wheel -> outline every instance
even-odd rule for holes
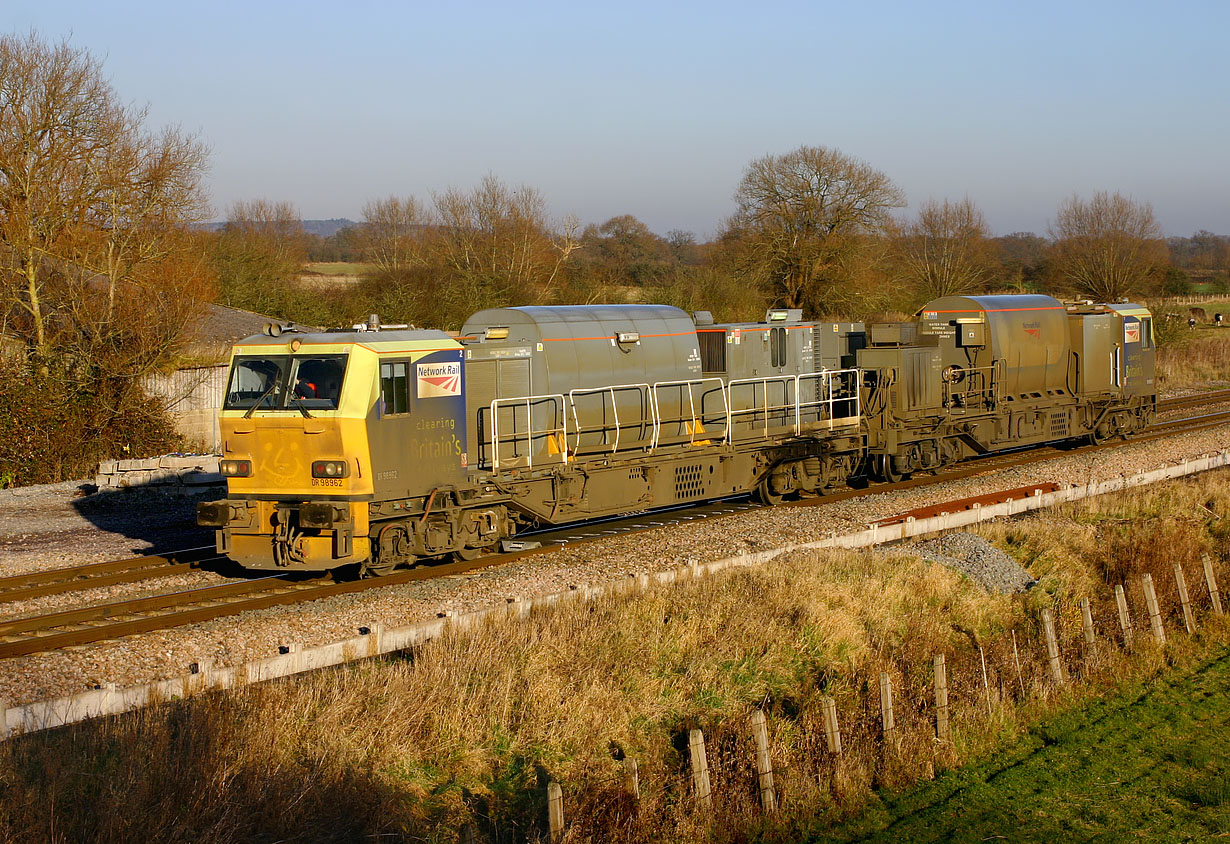
[[[771,473],[763,478],[756,488],[754,495],[755,499],[761,503],[770,506],[780,505],[785,495],[773,492],[771,482]]]
[[[1093,445],[1099,445],[1105,442],[1111,438],[1113,434],[1109,422],[1105,421],[1090,431],[1088,436],[1089,442]]]
[[[896,483],[901,481],[905,477],[905,473],[900,472],[894,467],[892,455],[884,454],[879,456],[879,474],[882,480],[888,483]]]
[[[492,553],[495,551],[496,545],[492,545],[476,548],[465,547],[457,549],[453,552],[458,560],[466,562],[474,560]]]
[[[369,560],[360,565],[360,578],[382,577],[392,573],[398,564],[391,562],[386,562],[382,563]]]

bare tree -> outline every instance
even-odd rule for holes
[[[158,274],[181,263],[173,257],[179,250],[200,248],[194,240],[183,236],[187,225],[201,220],[208,211],[201,184],[208,154],[200,140],[173,128],[152,135],[145,130],[146,111],[122,104],[102,73],[100,62],[65,42],[49,44],[32,35],[0,37],[0,273],[3,280],[4,310],[17,313],[9,325],[25,340],[38,370],[48,374],[59,351],[75,348],[77,370],[90,369],[79,339],[88,335],[97,351],[141,330],[120,322],[121,297],[146,298],[152,288],[174,282]]]
[[[967,196],[959,202],[926,202],[920,208],[916,218],[906,224],[894,243],[898,277],[916,290],[917,298],[924,300],[971,292],[983,285],[990,276],[992,259],[988,238],[989,230],[983,214]]]
[[[1101,301],[1116,301],[1130,294],[1144,293],[1167,265],[1168,253],[1160,225],[1155,218],[1151,205],[1135,201],[1118,193],[1098,192],[1088,201],[1074,195],[1062,203],[1050,234],[1055,241],[1054,262],[1057,272],[1078,291]]]
[[[270,259],[287,268],[288,275],[297,272],[306,259],[307,240],[300,214],[291,203],[284,201],[273,201],[265,199],[235,201],[229,212],[224,234],[235,239],[249,248],[267,255]]]
[[[538,191],[527,186],[511,189],[489,174],[471,192],[450,189],[433,197],[437,226],[432,242],[433,260],[447,272],[467,303],[483,306],[546,300],[578,244],[576,220],[567,219],[561,232],[552,233],[544,200]]]
[[[217,239],[213,253],[222,299],[227,305],[265,313],[277,313],[284,310],[290,282],[299,274],[306,260],[308,240],[298,211],[290,202],[258,199],[236,201],[230,208],[227,221]]]
[[[20,390],[33,398],[18,413],[54,428],[53,448],[36,467],[24,466],[36,477],[54,477],[66,460],[76,465],[122,442],[161,442],[167,429],[156,403],[145,397],[140,378],[175,361],[190,323],[198,316],[212,288],[212,277],[204,263],[202,239],[190,229],[208,214],[202,183],[208,153],[199,139],[174,128],[151,132],[146,128],[147,110],[124,104],[104,77],[100,61],[64,41],[49,43],[32,34],[0,36],[0,315],[5,333],[24,345],[29,366],[3,373],[9,384],[0,391],[0,413],[13,413],[11,394]]]
[[[382,272],[396,273],[425,263],[424,246],[433,221],[426,208],[413,196],[402,198],[392,196],[367,202],[363,208],[364,223],[358,234],[364,256]]]
[[[856,264],[862,259],[868,235],[885,231],[891,209],[904,205],[902,192],[886,175],[862,161],[830,148],[804,146],[783,155],[768,155],[750,163],[736,191],[737,211],[729,222],[724,237],[740,244],[743,270],[770,289],[780,305],[808,308],[816,313],[831,308],[842,294],[840,283],[857,272]]]

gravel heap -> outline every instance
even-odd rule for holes
[[[964,575],[989,591],[1006,593],[1026,591],[1037,582],[1029,573],[1002,551],[985,539],[975,534],[961,532],[952,533],[917,543],[910,549],[919,557],[945,566]]]

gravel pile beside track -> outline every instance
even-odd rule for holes
[[[960,532],[922,541],[907,547],[909,551],[924,559],[941,564],[968,577],[988,591],[1004,593],[1022,592],[1032,587],[1037,582],[1030,574],[1001,550],[985,539],[975,534]]]
[[[277,646],[296,642],[306,647],[354,636],[358,628],[378,623],[391,627],[432,619],[444,611],[464,612],[507,603],[507,598],[562,591],[575,584],[616,581],[636,574],[718,559],[747,551],[761,551],[866,528],[868,523],[926,505],[1039,483],[1084,483],[1150,468],[1230,447],[1230,427],[1081,455],[1066,455],[1040,464],[996,470],[936,487],[881,493],[815,507],[777,508],[610,538],[463,576],[377,589],[296,606],[264,610],[171,631],[152,633],[60,652],[0,661],[0,697],[16,704],[75,693],[110,681],[122,686],[185,674],[190,663],[209,657],[220,667],[277,654]],[[62,484],[0,497],[0,575],[134,555],[157,543],[182,548],[201,544],[201,532],[190,524],[190,507],[123,496],[97,511],[75,497],[77,484]]]

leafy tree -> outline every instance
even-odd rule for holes
[[[738,270],[769,290],[777,304],[808,309],[814,314],[846,308],[854,289],[848,282],[858,277],[874,254],[866,250],[872,243],[868,236],[882,234],[890,223],[889,211],[904,205],[903,193],[886,175],[862,161],[831,148],[804,146],[783,155],[768,155],[750,163],[736,191],[737,208],[722,236],[734,249]]]
[[[652,302],[676,306],[688,312],[703,310],[711,312],[717,322],[757,321],[763,318],[767,303],[764,291],[744,279],[713,266],[679,266],[647,291]]]
[[[1162,294],[1166,296],[1186,296],[1192,292],[1191,280],[1187,274],[1178,268],[1168,267],[1163,273],[1161,289]]]
[[[1075,195],[1061,203],[1056,221],[1049,232],[1055,241],[1054,258],[1056,272],[1075,290],[1096,300],[1113,302],[1132,294],[1143,294],[1153,285],[1167,265],[1168,253],[1161,229],[1150,204],[1137,202],[1118,193],[1099,192],[1087,201]]]

